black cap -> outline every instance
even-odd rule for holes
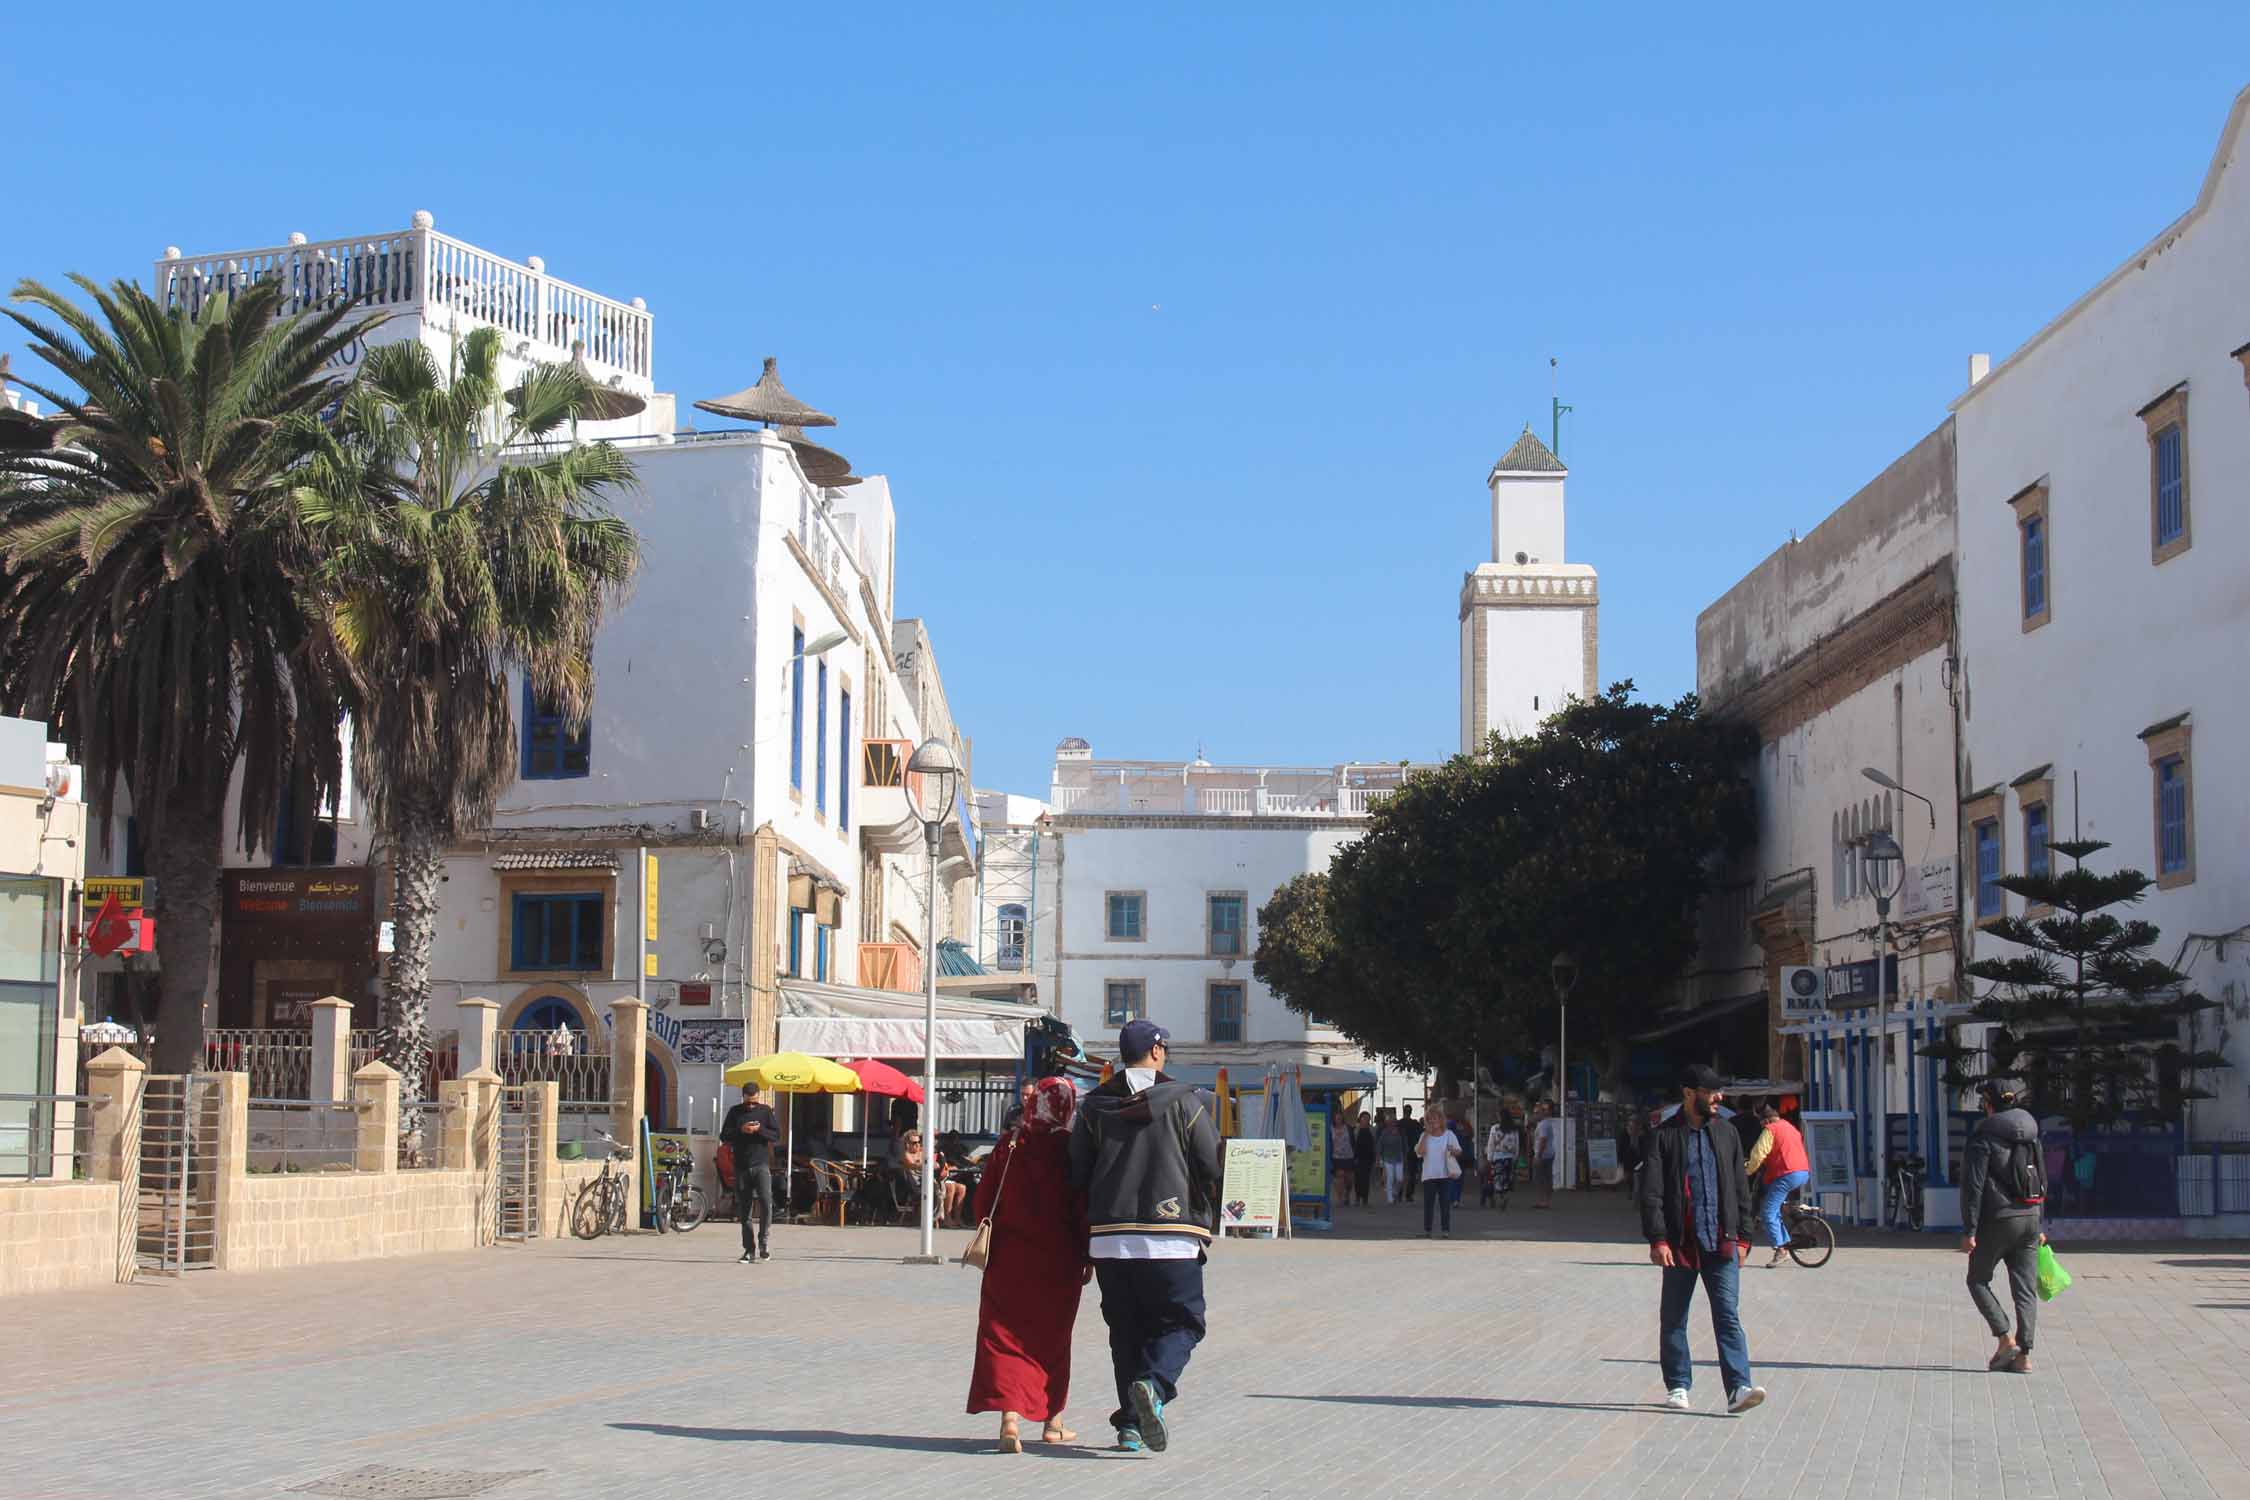
[[[1723,1081],[1718,1073],[1706,1064],[1692,1063],[1682,1068],[1678,1076],[1678,1082],[1681,1087],[1708,1091],[1724,1089]]]
[[[1136,1061],[1149,1055],[1157,1044],[1168,1042],[1169,1032],[1165,1027],[1145,1019],[1137,1018],[1126,1023],[1119,1033],[1119,1048],[1122,1058]]]

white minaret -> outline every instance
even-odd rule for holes
[[[1564,561],[1566,467],[1528,427],[1490,472],[1493,556],[1466,576],[1459,599],[1462,750],[1476,753],[1494,731],[1512,736],[1528,733],[1572,696],[1591,697],[1597,692],[1598,578],[1594,568]]]

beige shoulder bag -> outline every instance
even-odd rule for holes
[[[984,1269],[990,1261],[993,1235],[993,1216],[997,1213],[1013,1157],[1020,1144],[1020,1139],[1011,1138],[1008,1148],[1008,1155],[1002,1166],[1002,1176],[994,1195],[990,1213],[983,1217],[961,1257],[960,1263],[966,1267]]]

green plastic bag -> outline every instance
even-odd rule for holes
[[[2072,1279],[2048,1244],[2041,1243],[2038,1253],[2037,1280],[2038,1296],[2044,1301],[2051,1301],[2071,1285]]]

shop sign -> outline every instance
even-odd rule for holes
[[[1831,1008],[1849,1008],[1856,1004],[1874,1004],[1878,997],[1878,962],[1874,958],[1861,961],[1828,967],[1828,1002]],[[1889,954],[1881,962],[1883,986],[1881,993],[1897,996],[1897,957]]]

